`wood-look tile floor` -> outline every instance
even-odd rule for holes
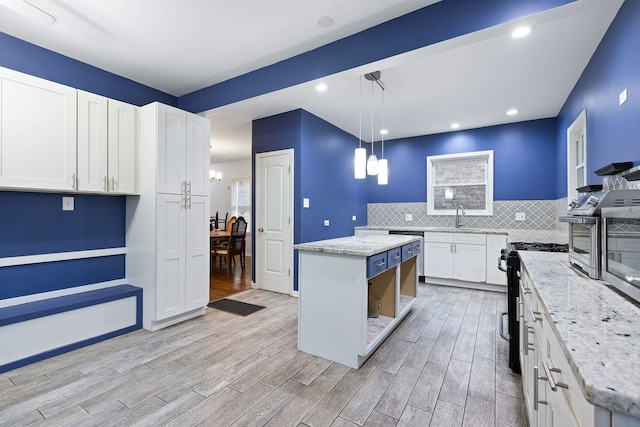
[[[496,329],[498,313],[505,309],[505,294],[420,284],[417,305],[405,320],[360,369],[356,370],[297,350],[297,298],[253,289],[236,294],[232,298],[268,307],[245,318],[211,309],[203,316],[153,333],[141,330],[5,373],[0,374],[0,425],[151,426],[330,426],[526,426],[519,376],[512,374],[507,365],[507,343],[501,339]]]

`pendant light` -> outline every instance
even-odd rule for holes
[[[356,179],[362,179],[366,178],[366,169],[367,165],[366,148],[362,148],[362,76],[360,76],[359,81],[359,147],[355,149],[354,162],[354,174]]]
[[[378,160],[375,154],[374,149],[374,140],[373,133],[374,123],[373,119],[374,99],[374,90],[373,81],[378,79],[370,73],[365,76],[368,80],[371,75],[371,154],[367,161],[367,174],[374,176],[378,174]]]
[[[381,94],[381,101],[382,109],[381,116],[381,128],[380,132],[381,136],[381,159],[378,160],[378,185],[388,185],[388,164],[387,159],[384,158],[384,135],[388,132],[384,127],[384,89],[382,89]]]

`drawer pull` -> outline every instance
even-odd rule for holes
[[[533,377],[534,381],[533,388],[533,406],[535,411],[537,411],[539,406],[539,404],[543,404],[547,405],[548,403],[547,401],[538,399],[539,389],[538,380],[541,379],[546,379],[543,377],[539,377],[539,370],[538,366],[534,366],[533,369]]]
[[[397,260],[400,259],[400,255],[395,255],[393,258],[393,260]]]
[[[384,262],[386,261],[382,260],[375,263],[376,267],[381,267],[386,263]]]
[[[551,372],[561,373],[561,370],[557,368],[550,368],[547,362],[543,360],[542,364],[547,378],[541,378],[547,380],[552,391],[556,392],[559,386],[561,388],[568,389],[569,388],[567,384],[555,381],[552,376]]]
[[[534,322],[540,321],[544,320],[542,318],[541,312],[533,311],[530,307],[529,311]]]

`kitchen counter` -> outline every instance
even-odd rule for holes
[[[383,235],[377,236],[374,235],[370,236],[352,236],[325,240],[299,244],[294,245],[293,248],[302,251],[331,253],[334,254],[358,256],[371,256],[388,250],[398,246],[419,240],[418,237],[399,235]]]
[[[640,418],[640,305],[619,294],[602,281],[593,280],[570,267],[566,254],[519,251],[521,259],[533,282],[533,286],[551,320],[551,327],[557,338],[587,401],[596,406]]]
[[[451,227],[452,228],[444,227],[430,227],[408,226],[359,226],[353,228],[356,230],[384,230],[430,232],[443,232],[466,233],[491,234],[500,235],[507,235],[509,231],[500,229],[469,228],[463,227],[459,228]]]

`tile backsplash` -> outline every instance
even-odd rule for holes
[[[511,241],[533,241],[567,243],[567,231],[566,224],[558,222],[558,217],[567,213],[567,199],[563,198],[558,200],[536,200],[494,201],[493,216],[477,216],[465,215],[463,219],[463,227],[508,230]],[[418,202],[414,203],[368,203],[368,226],[375,226],[448,227],[454,227],[455,216],[435,215],[427,215],[427,202]],[[515,221],[515,213],[524,213],[525,221]],[[405,221],[406,214],[412,214],[412,221]]]

